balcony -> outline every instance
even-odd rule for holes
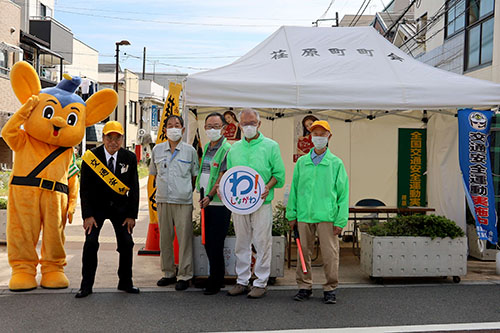
[[[73,35],[70,29],[51,17],[43,16],[39,16],[37,17],[31,17],[29,23],[29,32],[30,34],[39,38],[47,43],[50,50],[55,53],[62,56],[64,64],[72,64],[73,48]]]

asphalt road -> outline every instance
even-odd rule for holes
[[[0,295],[0,331],[31,331],[58,332],[62,331],[151,332],[167,332],[269,330],[414,325],[489,322],[500,322],[500,284],[492,285],[389,286],[374,288],[342,288],[338,290],[338,302],[334,305],[326,305],[321,302],[322,290],[314,290],[313,298],[303,303],[292,301],[295,290],[271,290],[264,299],[252,300],[243,296],[229,297],[223,293],[213,296],[206,296],[198,291],[177,292],[173,291],[143,292],[137,296],[118,292],[97,292],[84,299],[75,299],[71,293],[20,294],[5,293]]]

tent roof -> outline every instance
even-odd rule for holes
[[[427,65],[414,59],[390,43],[371,27],[299,27],[285,26],[280,28],[248,53],[229,65],[188,76],[185,87],[186,105],[201,107],[243,107],[321,110],[412,110],[453,109],[467,107],[492,107],[500,104],[500,84],[456,74]]]

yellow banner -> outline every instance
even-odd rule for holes
[[[104,163],[95,156],[91,150],[87,150],[82,158],[82,159],[102,180],[112,189],[117,193],[121,195],[125,195],[129,191],[129,187],[124,184],[106,167]]]
[[[169,87],[169,91],[168,95],[160,120],[160,126],[158,130],[158,136],[156,142],[158,144],[167,141],[166,128],[167,130],[167,118],[171,115],[176,115],[180,116],[179,101],[180,94],[182,89],[182,85],[170,82]],[[148,182],[148,205],[149,209],[150,223],[154,224],[158,223],[157,207],[156,198],[156,185],[155,176],[149,175]],[[154,163],[151,159],[150,163]]]

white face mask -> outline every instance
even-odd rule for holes
[[[248,139],[254,138],[256,136],[257,132],[257,128],[258,127],[249,125],[250,126],[243,126],[243,132],[244,136]]]
[[[312,136],[312,143],[313,143],[315,148],[318,149],[322,149],[327,145],[328,141],[329,138],[327,137],[316,136]]]
[[[175,142],[181,139],[182,135],[182,129],[178,128],[168,128],[167,131],[167,138]]]
[[[218,141],[221,137],[221,129],[208,129],[210,130],[206,130],[205,132],[210,141]]]

